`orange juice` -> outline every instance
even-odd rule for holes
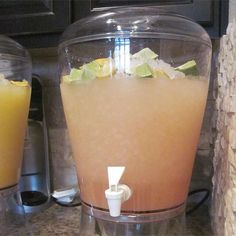
[[[12,83],[10,81],[6,81],[2,84],[0,80],[0,189],[12,186],[18,183],[21,171],[21,166],[26,128],[29,107],[31,90],[29,85],[24,86],[20,86]]]
[[[104,192],[108,187],[107,166],[126,166],[125,171],[120,183],[128,185],[133,191],[131,198],[122,205],[122,210],[140,212],[161,210],[176,207],[186,201],[191,174],[205,107],[208,87],[208,82],[200,77],[192,76],[172,80],[162,77],[148,79],[128,78],[128,76],[117,74],[113,79],[96,79],[86,83],[61,83],[61,90],[65,114],[69,131],[74,157],[76,161],[81,197],[84,202],[95,207],[107,209],[108,207]]]

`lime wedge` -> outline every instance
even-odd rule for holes
[[[145,48],[136,53],[132,55],[132,58],[136,58],[141,59],[145,61],[152,59],[154,59],[158,57],[158,55],[152,51],[152,50],[148,48]]]
[[[147,63],[143,63],[145,64],[140,65],[136,67],[135,66],[134,74],[139,77],[144,78],[151,77],[152,75],[152,71],[150,67]]]
[[[90,71],[94,73],[95,75],[96,73],[96,72],[100,70],[100,66],[96,61],[92,61],[92,62],[86,64],[82,66],[82,69],[85,69]]]
[[[186,75],[197,75],[198,73],[197,69],[197,65],[195,61],[196,60],[191,60],[187,62],[182,65],[179,66],[174,69],[177,71],[183,72]]]
[[[89,63],[84,65],[83,68],[84,69],[89,71],[95,75],[98,79],[106,78],[110,76],[115,73],[115,69],[114,62],[112,59],[113,58],[99,58]]]
[[[72,68],[70,74],[68,75],[66,75],[62,77],[63,81],[64,82],[68,83],[77,82],[81,81],[86,80],[94,79],[95,78],[95,74],[89,69],[89,67],[87,68],[80,69]]]
[[[29,85],[28,81],[24,80],[22,81],[10,81],[11,83],[17,86],[24,87],[28,86]]]
[[[155,68],[154,67],[153,72],[152,74],[154,78],[161,78],[159,77],[164,78],[169,78],[170,79],[168,75],[162,70]]]
[[[79,69],[73,68],[70,73],[69,78],[69,80],[73,81],[77,80],[81,80],[82,78],[81,79],[83,71]]]
[[[99,58],[89,63],[85,64],[78,69],[74,68],[72,68],[70,74],[62,77],[63,82],[69,83],[73,82],[77,82],[87,80],[91,80],[96,78],[100,79],[101,78],[106,78],[114,74],[115,70],[114,61],[110,58]]]
[[[113,59],[110,58],[99,58],[94,61],[97,63],[102,67],[103,65]]]
[[[115,68],[114,61],[110,58],[100,58],[102,59],[97,59],[96,62],[101,65],[100,71],[98,71],[96,75],[98,79],[106,78],[109,77],[115,73]]]
[[[84,80],[92,80],[96,78],[95,72],[94,71],[89,69],[90,68],[84,68],[82,71],[81,79]]]

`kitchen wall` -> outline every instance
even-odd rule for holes
[[[229,0],[229,24],[227,30],[226,35],[222,36],[220,43],[220,51],[218,59],[218,74],[215,88],[217,92],[216,101],[216,110],[215,114],[217,134],[215,142],[215,146],[213,163],[214,169],[212,203],[212,223],[215,236],[232,236],[236,235],[236,154],[236,128],[235,124],[236,118],[236,72],[236,2],[233,0]]]
[[[43,49],[34,49],[30,51],[33,61],[33,73],[40,76],[43,86],[44,96],[45,112],[48,129],[50,150],[51,163],[53,174],[53,180],[54,189],[62,188],[74,185],[76,185],[77,181],[74,164],[72,157],[66,124],[61,101],[59,85],[59,80],[57,66],[57,53],[56,48],[47,48]],[[212,116],[215,102],[213,94],[213,82],[216,75],[215,61],[217,57],[218,47],[218,41],[214,41],[213,44],[214,51],[213,58],[212,72],[209,95],[202,130],[198,148],[196,161],[194,167],[194,171],[190,189],[207,188],[211,189],[211,180],[213,172],[212,164],[213,150],[214,130],[212,120]]]
[[[33,73],[39,76],[41,80],[43,86],[44,100],[44,105],[46,121],[48,130],[50,155],[52,176],[52,181],[54,189],[58,189],[78,184],[77,183],[77,179],[75,171],[74,164],[71,153],[70,145],[62,105],[60,93],[58,72],[57,57],[57,48],[43,48],[41,49],[33,49],[30,51],[33,63]]]
[[[234,18],[236,18],[236,1],[234,0],[229,0],[229,19],[228,17],[229,21],[229,22],[233,22]]]

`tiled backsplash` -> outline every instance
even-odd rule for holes
[[[65,119],[62,106],[59,84],[59,77],[57,67],[57,53],[55,48],[48,48],[46,49],[34,49],[30,51],[33,59],[33,73],[38,75],[41,79],[43,85],[45,110],[49,137],[50,154],[52,169],[53,183],[54,189],[62,188],[77,184],[76,173],[71,151]],[[213,172],[212,164],[213,150],[213,141],[214,135],[211,133],[214,131],[212,121],[212,116],[215,102],[213,96],[213,84],[211,81],[210,86],[210,91],[200,139],[197,154],[196,163],[195,161],[193,176],[190,188],[192,189],[201,188],[211,188],[211,180]],[[214,51],[217,52],[218,49],[217,42],[213,42],[215,47]],[[213,65],[212,78],[215,78],[215,69]],[[213,55],[216,57],[217,53]]]
[[[34,49],[30,51],[31,53],[33,64],[33,73],[38,75],[41,79],[43,87],[44,103],[45,114],[48,131],[49,141],[49,146],[51,165],[52,179],[53,189],[65,188],[77,184],[77,180],[75,168],[70,146],[62,104],[60,93],[59,82],[57,59],[57,55],[56,48],[49,48],[45,49]]]

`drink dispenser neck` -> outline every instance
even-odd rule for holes
[[[131,189],[126,185],[124,184],[119,184],[121,178],[125,170],[125,167],[119,166],[115,166],[117,167],[108,167],[108,175],[109,185],[109,189],[105,190],[105,194],[108,204],[110,216],[115,217],[116,217],[120,216],[121,208],[122,203],[127,200],[131,197],[132,193]]]

